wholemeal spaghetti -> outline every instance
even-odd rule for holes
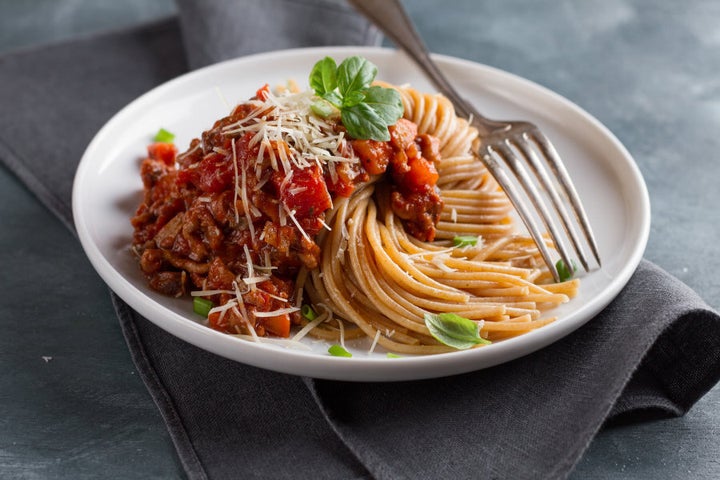
[[[472,151],[479,133],[456,114],[449,100],[438,94],[423,93],[407,86],[379,85],[399,92],[403,110],[402,118],[389,127],[390,141],[352,138],[340,118],[318,116],[313,107],[316,97],[310,92],[286,92],[277,96],[265,88],[212,127],[179,156],[170,144],[154,144],[141,169],[146,195],[132,222],[135,228],[133,248],[152,287],[171,296],[189,293],[212,302],[207,321],[211,328],[253,339],[268,335],[298,340],[308,334],[337,344],[367,336],[372,347],[405,354],[445,353],[460,348],[438,336],[427,319],[450,314],[476,327],[480,345],[526,333],[555,320],[544,312],[576,295],[578,280],[554,283],[531,238],[516,233],[510,202]]]
[[[541,310],[565,302],[577,292],[578,280],[550,285],[551,279],[532,240],[516,234],[510,216],[512,206],[480,161],[472,155],[472,144],[478,140],[476,131],[464,120],[456,117],[451,103],[441,95],[422,93],[408,87],[401,87],[405,118],[417,123],[419,132],[433,135],[439,140],[442,161],[438,162],[439,186],[445,204],[434,242],[421,242],[407,235],[397,218],[389,207],[383,185],[368,184],[351,199],[342,199],[331,213],[333,231],[322,233],[318,242],[323,252],[321,268],[301,276],[301,285],[315,304],[323,303],[337,315],[349,320],[359,331],[345,329],[345,336],[368,335],[388,350],[407,353],[436,353],[452,349],[433,341],[423,320],[427,312],[453,312],[470,319],[482,322],[481,335],[492,340],[515,336],[552,322],[554,317],[541,318]],[[456,235],[477,235],[482,239],[480,245],[461,248],[453,247],[452,240]],[[327,322],[328,336],[333,338],[332,323]]]

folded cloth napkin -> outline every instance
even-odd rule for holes
[[[720,319],[693,291],[654,265],[644,260],[620,295],[598,316],[570,336],[536,353],[490,369],[441,379],[394,383],[349,383],[288,376],[236,363],[191,346],[155,326],[113,295],[114,304],[133,359],[164,419],[189,479],[256,478],[372,478],[387,479],[440,478],[566,478],[601,425],[609,420],[642,412],[660,416],[684,414],[720,377]],[[176,19],[0,57],[0,161],[13,172],[72,230],[70,195],[74,170],[88,141],[112,114],[139,94],[195,66],[265,49],[321,43],[375,43],[379,34],[340,3],[308,0],[261,0],[242,2],[181,0],[179,24]],[[318,37],[316,23],[331,29]],[[45,112],[41,122],[33,112]]]

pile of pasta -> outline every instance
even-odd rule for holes
[[[514,337],[546,325],[556,319],[542,313],[567,301],[577,293],[578,279],[555,284],[531,237],[518,234],[511,216],[512,205],[482,163],[472,153],[473,145],[480,141],[478,133],[467,121],[456,116],[452,104],[440,94],[425,94],[408,87],[395,87],[401,93],[405,110],[404,116],[417,124],[419,133],[426,133],[439,138],[442,161],[435,165],[440,175],[438,183],[444,207],[434,242],[422,242],[406,234],[389,205],[389,191],[382,182],[371,182],[362,186],[349,198],[337,199],[327,221],[333,230],[321,232],[317,241],[322,251],[320,269],[302,270],[297,279],[298,294],[311,303],[319,315],[312,323],[309,335],[334,341],[366,337],[389,351],[408,354],[430,354],[455,351],[432,337],[424,321],[425,313],[452,313],[480,322],[480,336],[493,341]],[[478,236],[477,245],[454,247],[453,237]]]

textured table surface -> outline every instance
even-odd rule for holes
[[[404,0],[407,8],[432,51],[489,64],[538,82],[579,104],[611,129],[632,153],[648,183],[653,209],[651,235],[645,256],[691,286],[714,308],[720,308],[720,246],[720,187],[720,160],[720,2],[709,0],[678,2],[671,0],[545,1]],[[0,478],[174,478],[183,476],[161,419],[132,364],[104,285],[92,269],[75,239],[7,170],[0,168],[0,292],[0,329]],[[720,478],[720,387],[713,388],[684,418],[610,426],[597,436],[570,478],[626,478],[641,479]],[[172,15],[175,7],[170,0],[37,0],[30,2],[0,0],[0,54],[16,49]]]

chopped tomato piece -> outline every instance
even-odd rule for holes
[[[149,157],[161,161],[167,165],[170,166],[174,165],[177,152],[177,149],[173,143],[157,142],[147,146]]]
[[[420,147],[423,157],[428,160],[434,163],[440,161],[440,151],[439,138],[425,134],[417,136],[416,141],[417,145]]]
[[[178,171],[178,181],[181,183],[191,183],[204,192],[213,193],[218,193],[230,187],[234,181],[234,170],[232,158],[218,153],[210,153],[204,157],[200,163],[193,167]]]
[[[414,141],[417,135],[417,125],[411,121],[403,118],[400,118],[395,125],[389,127],[389,131],[391,138],[391,143],[398,149],[406,150]]]
[[[317,165],[313,165],[307,168],[294,170],[291,180],[280,185],[280,199],[286,205],[288,209],[295,211],[296,218],[300,218],[319,215],[332,207],[332,201],[320,168]]]
[[[335,179],[329,171],[325,172],[325,179],[327,186],[329,192],[333,195],[344,197],[350,197],[354,190],[357,184],[369,181],[369,176],[367,172],[357,164],[352,164],[351,163],[338,163],[334,166],[335,170]]]
[[[365,170],[371,175],[377,175],[385,173],[393,153],[391,145],[387,142],[372,140],[353,140],[351,143],[354,151],[359,158]]]
[[[439,175],[433,163],[422,157],[414,157],[408,159],[408,165],[410,169],[403,177],[403,183],[408,189],[414,192],[421,192],[433,187],[437,182]]]
[[[267,331],[274,335],[285,338],[289,336],[291,324],[289,314],[282,314],[274,317],[264,317],[259,319],[259,324],[263,325]]]
[[[230,332],[230,326],[228,322],[228,317],[227,312],[223,317],[223,321],[220,320],[222,313],[223,312],[215,311],[209,313],[208,318],[209,325],[212,329],[228,333]]]

